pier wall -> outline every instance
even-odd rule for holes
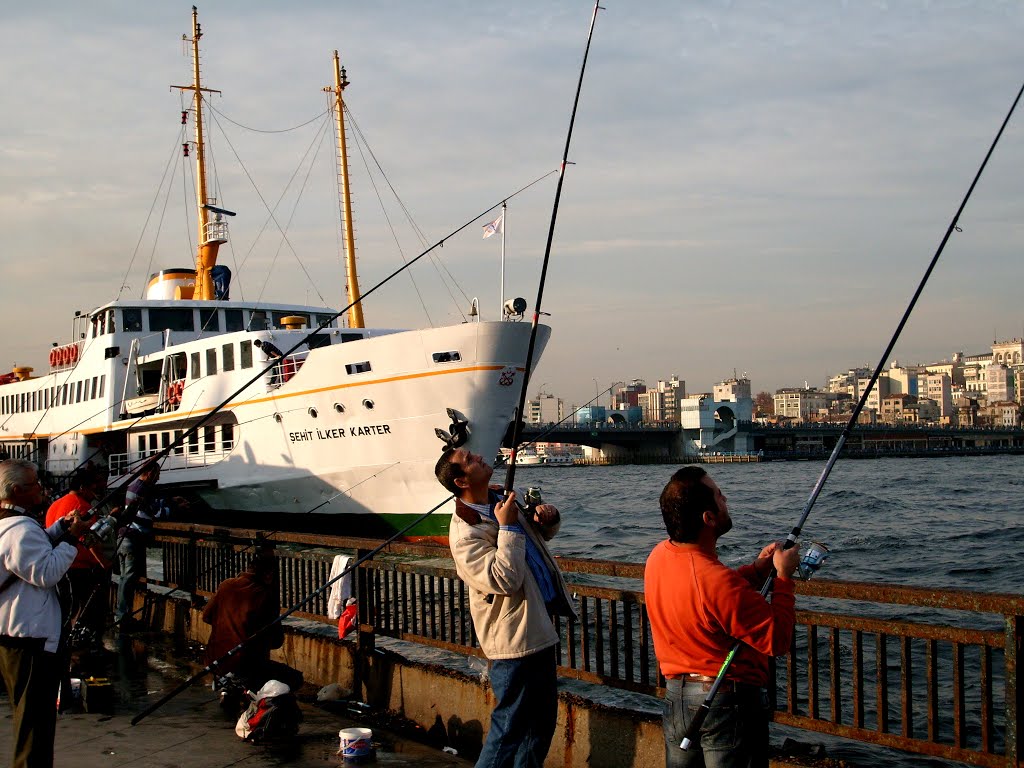
[[[405,718],[435,736],[442,727],[450,744],[464,757],[479,754],[495,702],[490,687],[477,676],[436,664],[413,661],[379,648],[362,653],[354,641],[336,639],[330,627],[314,627],[311,622],[299,622],[299,626],[285,625],[285,643],[272,657],[301,671],[307,682],[319,687],[332,683],[359,693],[356,697],[377,710]],[[563,690],[559,697],[558,722],[546,766],[564,768],[656,768],[665,764],[660,716],[604,705]],[[146,593],[143,614],[153,629],[204,644],[211,629],[201,620],[201,608],[192,605],[191,598],[174,599],[151,591]],[[143,609],[141,593],[137,607]]]

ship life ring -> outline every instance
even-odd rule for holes
[[[62,347],[58,349],[58,355],[59,363],[62,367],[67,364],[67,347]]]
[[[179,404],[182,400],[184,387],[184,380],[178,380],[173,384],[175,392],[175,402]]]
[[[58,352],[56,348],[52,348],[49,353],[49,364],[51,368],[57,367],[58,357]]]
[[[179,380],[180,381],[173,382],[168,386],[167,397],[168,402],[173,405],[176,405],[180,403],[182,398],[183,382]]]
[[[69,347],[69,363],[73,365],[73,364],[77,363],[78,357],[78,349],[77,344],[74,344]]]

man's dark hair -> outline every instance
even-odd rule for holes
[[[273,548],[264,548],[256,550],[246,570],[262,578],[277,574],[277,559]]]
[[[435,466],[435,474],[440,484],[453,494],[456,498],[460,498],[464,490],[457,485],[455,480],[465,476],[465,472],[462,466],[451,461],[456,449],[452,448],[445,448]]]
[[[703,479],[707,474],[703,468],[696,466],[686,466],[674,473],[662,492],[660,498],[660,507],[669,538],[676,542],[695,542],[703,526],[703,512],[717,509],[717,502],[711,488],[704,484]]]

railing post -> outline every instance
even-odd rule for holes
[[[371,572],[359,566],[353,574],[353,590],[357,600],[357,616],[358,620],[357,639],[358,647],[361,654],[372,652],[375,647],[375,624],[374,620],[375,608],[373,604],[373,596],[370,583],[371,579]],[[357,549],[355,553],[355,561],[368,554],[368,550]]]
[[[1024,616],[1006,616],[1006,635],[1004,663],[1006,680],[1005,685],[1006,749],[1007,765],[1017,767],[1022,754],[1022,736],[1019,717],[1024,706],[1024,686],[1020,685],[1019,675],[1022,644],[1022,629],[1024,629]]]

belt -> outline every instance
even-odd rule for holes
[[[707,692],[711,690],[716,679],[716,676],[711,676],[693,673],[682,673],[674,675],[665,675],[666,679],[681,680],[683,685],[692,684],[699,684],[703,691]],[[747,683],[736,682],[725,678],[719,688],[719,692],[732,692],[746,688],[758,688],[758,686]]]

